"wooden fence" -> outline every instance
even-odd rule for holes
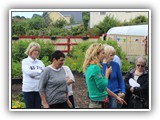
[[[87,41],[85,40],[90,41],[95,41],[99,40],[100,37],[98,36],[87,36],[89,37],[85,36],[87,37],[79,36],[65,36],[67,37],[61,36],[56,37],[46,36],[21,36],[19,37],[12,37],[12,40],[38,40],[36,39],[43,40],[52,40],[53,44],[54,45],[55,45],[56,50],[60,50],[65,53],[67,54],[70,53],[73,46],[78,44],[79,43]]]

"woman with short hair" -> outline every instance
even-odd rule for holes
[[[115,51],[114,47],[110,46],[111,45],[106,45],[104,48],[105,52],[105,56],[106,55],[104,60],[103,61],[102,65],[103,67],[103,71],[102,69],[104,76],[106,72],[106,68],[107,70],[110,65],[112,68],[112,73],[110,75],[108,85],[107,87],[113,92],[119,96],[119,97],[124,98],[126,92],[125,88],[125,84],[122,76],[122,72],[118,63],[114,61],[113,61],[115,53]],[[114,98],[115,97],[110,96],[109,97],[109,108],[113,109],[120,108],[121,108],[122,105],[116,102],[118,101]]]
[[[26,107],[27,108],[31,109],[36,108],[41,108],[41,99],[39,93],[38,88],[40,77],[40,76],[42,72],[45,67],[42,61],[38,59],[38,58],[40,54],[40,46],[39,44],[35,42],[31,42],[27,48],[25,52],[25,53],[28,57],[22,60],[22,69],[23,77],[22,86],[22,90],[24,97],[24,99]]]
[[[143,56],[141,56],[137,58],[135,62],[135,68],[130,70],[126,75],[124,81],[125,79],[126,93],[125,99],[128,103],[128,106],[123,106],[126,108],[148,108],[149,104],[149,85],[148,74],[148,70],[146,68],[146,58]],[[138,99],[143,98],[144,101],[142,102],[146,105],[142,107],[143,106],[137,105],[139,106],[134,106],[134,104],[130,103],[133,96],[136,98],[137,97]]]

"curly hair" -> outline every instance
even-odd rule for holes
[[[98,57],[99,53],[103,50],[104,50],[104,46],[100,43],[93,43],[93,45],[92,43],[88,49],[87,49],[84,62],[83,65],[83,72],[85,73],[86,70],[89,64],[96,64],[100,66],[102,69],[102,65],[101,65],[99,60]]]

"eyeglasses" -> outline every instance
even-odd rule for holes
[[[141,66],[143,69],[144,65],[137,64],[138,68],[139,67]]]

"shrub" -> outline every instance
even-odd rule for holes
[[[80,43],[76,46],[73,47],[71,53],[70,52],[70,57],[67,57],[65,61],[65,64],[71,68],[71,70],[75,71],[82,72],[83,68],[82,67],[84,61],[85,55],[85,53],[87,49],[93,42],[89,42],[85,41],[87,42]]]
[[[23,53],[26,51],[26,50],[28,46],[33,40],[20,40],[18,41],[12,41],[12,59],[15,61],[21,61],[26,57],[28,56]],[[39,59],[41,59],[45,56],[48,56],[50,60],[51,57],[51,55],[55,50],[55,49],[51,41],[37,40],[35,42],[39,43],[41,47]]]
[[[86,42],[80,43],[76,46],[73,47],[69,57],[66,58],[65,64],[69,66],[71,69],[71,70],[75,71],[82,72],[83,70],[82,66],[84,61],[86,51],[91,44],[95,42],[90,42],[84,41]],[[103,41],[99,40],[99,41],[96,42],[98,43],[107,44],[113,46],[115,48],[116,52],[116,53],[120,58],[122,62],[122,72],[125,72],[129,70],[133,65],[131,64],[130,63],[126,58],[126,54],[124,52],[123,53],[121,48],[116,41],[111,40]]]
[[[48,56],[44,56],[41,60],[44,64],[46,66],[50,65],[51,63],[51,61]]]
[[[28,46],[32,41],[33,40],[19,40],[17,41],[12,41],[12,55],[11,53],[12,57],[12,78],[17,78],[22,77],[21,61],[25,58],[27,57],[27,55],[23,53],[27,50],[26,49]],[[55,49],[51,41],[37,40],[35,42],[39,43],[41,47],[40,52],[41,50],[40,54],[39,59],[43,61],[43,62],[46,66],[50,64],[51,62],[50,63],[52,53],[56,50]]]
[[[18,95],[19,96],[12,96],[12,108],[25,108],[25,105],[23,95],[21,91]]]
[[[12,78],[21,78],[22,77],[22,73],[21,62],[17,61],[12,61],[12,70],[11,75],[12,73]]]
[[[21,102],[17,100],[12,100],[12,108],[15,108],[13,109],[18,108],[25,108],[25,103],[23,102]]]

